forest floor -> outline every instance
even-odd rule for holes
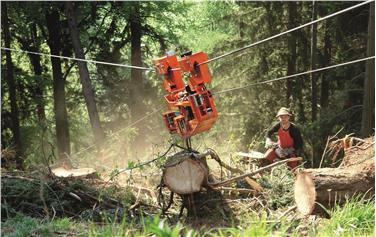
[[[98,174],[77,178],[60,178],[53,175],[48,168],[25,172],[2,170],[1,221],[2,221],[1,232],[3,236],[374,236],[374,200],[364,199],[360,196],[350,198],[344,205],[336,206],[328,211],[330,219],[315,215],[303,216],[296,211],[293,195],[294,174],[288,170],[286,165],[277,166],[270,171],[254,178],[263,187],[263,191],[257,194],[243,181],[215,190],[205,190],[195,195],[195,205],[188,211],[186,207],[180,215],[183,199],[175,195],[169,209],[164,213],[161,207],[167,205],[170,195],[166,188],[159,192],[157,187],[160,183],[162,171],[155,165],[116,175],[116,173]],[[344,158],[340,158],[340,146],[335,147],[337,143],[328,148],[333,163],[338,159],[348,163],[374,158],[374,145],[368,146],[367,149],[347,152]],[[230,171],[216,167],[210,171],[218,179],[224,179],[234,176]],[[247,167],[239,160],[231,164],[240,167]],[[374,137],[366,139],[367,144],[374,144]],[[209,161],[209,167],[215,166]]]

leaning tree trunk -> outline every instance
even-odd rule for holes
[[[366,198],[372,197],[374,195],[375,177],[374,158],[370,158],[361,164],[342,168],[307,169],[298,173],[296,179],[294,187],[294,195],[298,210],[305,215],[314,214],[322,212],[321,206],[328,207],[332,207],[336,204],[339,204],[356,195],[361,194]]]
[[[37,104],[37,115],[38,119],[40,122],[45,120],[46,118],[44,104],[44,97],[43,99],[44,91],[44,84],[42,76],[42,71],[43,71],[41,63],[41,57],[38,55],[33,54],[29,54],[30,61],[33,66],[35,77],[36,75],[35,84],[34,94]],[[37,28],[35,23],[31,25],[31,39],[36,43],[33,43],[27,47],[26,45],[25,45],[29,51],[39,51],[40,49],[40,45],[37,33]]]
[[[43,97],[44,92],[44,85],[42,75],[42,71],[43,69],[41,63],[41,56],[36,54],[28,54],[29,59],[34,71],[35,79],[34,84],[30,88],[33,97],[36,103],[36,116],[39,122],[43,122],[46,118],[45,113]],[[40,50],[40,39],[37,33],[37,27],[34,22],[30,27],[30,37],[25,37],[25,35],[20,36],[16,36],[18,41],[21,45],[21,49],[26,51],[39,52]]]
[[[7,71],[6,78],[8,85],[9,91],[9,95],[11,110],[11,114],[12,124],[11,128],[13,135],[14,144],[16,149],[17,160],[16,161],[16,165],[18,169],[23,169],[22,149],[20,133],[20,126],[18,112],[18,108],[16,98],[16,86],[13,73],[13,65],[11,56],[11,52],[7,50],[5,53],[6,55],[6,59]],[[9,24],[7,12],[7,7],[6,2],[2,2],[2,20],[4,36],[4,42],[6,48],[10,48],[10,37]]]
[[[79,61],[77,63],[78,65],[81,83],[83,92],[89,115],[91,125],[94,135],[96,141],[99,147],[104,140],[104,133],[101,126],[96,104],[95,99],[94,93],[90,78],[88,69],[86,63],[87,62]],[[76,18],[72,2],[66,2],[65,5],[66,15],[68,19],[69,28],[76,57],[81,59],[85,59],[84,53],[82,47],[79,37],[79,35]]]

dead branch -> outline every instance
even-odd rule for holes
[[[1,178],[4,179],[8,179],[6,178],[11,179],[19,179],[28,181],[33,182],[39,182],[38,180],[26,177],[20,176],[4,175],[2,175]]]
[[[237,168],[234,168],[228,165],[221,160],[218,155],[215,151],[211,149],[207,149],[204,153],[210,155],[212,159],[213,159],[218,162],[219,165],[223,167],[232,172],[240,174],[244,174],[244,171],[241,170]],[[257,192],[261,192],[263,190],[261,186],[254,180],[249,177],[245,177],[245,181]]]
[[[235,182],[242,179],[246,177],[250,177],[254,175],[262,172],[269,169],[282,164],[293,161],[300,161],[303,159],[300,157],[296,157],[287,159],[279,161],[278,161],[267,166],[266,166],[254,171],[240,175],[238,176],[224,181],[215,183],[208,183],[208,186],[212,188],[216,188],[222,186]]]
[[[332,137],[328,136],[327,140],[323,153],[320,161],[319,168],[321,168],[322,164],[323,161],[326,153],[327,147],[328,149],[329,142],[331,138]]]
[[[289,213],[295,210],[296,210],[297,206],[295,205],[289,208],[278,217],[278,221],[282,221],[280,220]]]
[[[130,206],[129,210],[132,210],[139,206],[139,197],[141,192],[141,188],[139,188],[138,191],[136,198],[136,199],[135,203],[131,206]]]
[[[251,189],[241,188],[236,188],[224,187],[220,187],[219,190],[228,191],[231,193],[231,192],[244,193],[255,193],[255,190]]]
[[[156,193],[151,189],[144,187],[140,186],[128,185],[125,187],[127,187],[131,188],[135,190],[139,190],[150,195],[152,198],[153,199],[157,200],[155,199],[157,199]]]

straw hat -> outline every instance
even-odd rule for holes
[[[287,115],[292,116],[292,115],[289,110],[289,109],[285,107],[281,107],[278,111],[276,117],[278,117],[282,115]]]

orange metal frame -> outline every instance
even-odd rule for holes
[[[153,62],[157,69],[157,73],[164,75],[163,86],[167,93],[164,97],[168,106],[168,110],[162,114],[167,128],[172,133],[177,133],[184,138],[188,138],[196,134],[209,130],[217,119],[217,112],[214,103],[213,97],[210,91],[204,86],[211,81],[211,77],[207,64],[198,65],[208,59],[206,54],[202,52],[192,54],[190,53],[183,54],[179,62],[175,54],[166,55],[160,58],[154,59]],[[182,72],[188,73],[188,83],[186,86],[182,78]]]

